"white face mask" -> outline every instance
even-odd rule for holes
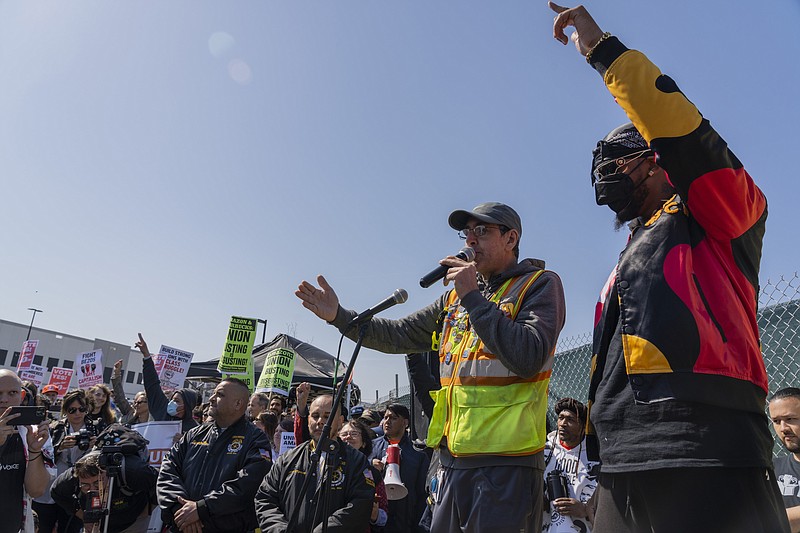
[[[166,410],[168,415],[171,416],[177,416],[178,410],[178,403],[173,400],[171,400],[168,404]]]

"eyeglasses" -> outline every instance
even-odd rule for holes
[[[99,479],[97,479],[91,482],[80,482],[80,488],[84,490],[88,491],[92,489],[99,489],[99,483],[100,485]]]
[[[361,432],[356,430],[353,430],[349,431],[343,431],[339,433],[339,437],[343,439],[347,437],[357,437],[361,435]]]
[[[146,399],[142,399],[144,400],[136,400],[131,404],[133,405],[146,404],[148,403]]]
[[[89,410],[85,407],[72,407],[67,410],[67,413],[71,415],[76,413],[77,412],[85,413]]]
[[[592,174],[593,180],[593,184],[605,177],[619,172],[619,170],[623,168],[631,162],[641,157],[646,156],[651,154],[651,150],[647,149],[630,155],[626,157],[622,157],[610,160],[603,163],[593,170]],[[646,159],[645,157],[637,166],[641,165]],[[635,168],[628,173],[629,175]]]
[[[459,237],[463,240],[467,239],[470,233],[472,233],[478,238],[485,236],[489,229],[493,229],[495,228],[499,229],[500,233],[503,234],[510,230],[505,226],[496,226],[478,225],[472,228],[465,228],[459,231],[458,232]]]

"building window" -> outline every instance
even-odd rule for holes
[[[19,360],[20,352],[16,351],[15,351],[12,358],[10,366],[13,367],[17,367],[19,362]]]
[[[8,351],[6,350],[0,350],[0,366],[4,366],[5,364],[6,359]]]
[[[139,373],[138,376],[137,380],[137,384],[141,385],[142,383],[143,385],[143,377],[142,373]]]
[[[128,371],[127,374],[126,383],[127,383],[131,384],[134,383],[136,377],[136,373],[132,371]]]
[[[43,356],[41,355],[35,355],[33,360],[33,364],[37,365],[41,365],[43,360]]]
[[[58,362],[59,362],[58,358],[48,357],[47,367],[49,371],[52,371],[53,367],[54,367],[58,366]]]
[[[104,383],[108,383],[110,382],[113,369],[109,367],[105,367],[103,372],[104,382]]]
[[[74,362],[73,360],[65,359],[64,363],[63,364],[63,368],[70,369],[72,369],[74,364]]]

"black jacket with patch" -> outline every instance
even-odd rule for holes
[[[214,423],[205,424],[186,432],[170,451],[162,463],[157,485],[157,496],[164,524],[172,524],[174,515],[181,506],[177,497],[198,502],[198,510],[204,533],[223,532],[242,532],[254,529],[257,525],[253,501],[259,485],[271,467],[270,448],[266,435],[243,417],[223,431]]]
[[[289,518],[299,504],[300,509],[296,526],[291,533],[316,533],[322,530],[322,518],[328,516],[328,533],[346,533],[361,532],[367,530],[375,492],[375,481],[365,455],[340,441],[339,453],[332,459],[331,467],[334,471],[327,510],[318,512],[312,517],[317,501],[316,492],[318,473],[315,469],[308,491],[304,498],[300,500],[300,491],[308,473],[313,441],[309,441],[281,455],[259,489],[256,498],[256,510],[260,527],[263,533],[286,533]]]

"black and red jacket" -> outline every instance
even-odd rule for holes
[[[708,404],[763,414],[768,386],[756,319],[759,269],[767,209],[765,197],[720,136],[677,87],[674,81],[666,76],[639,51],[629,50],[613,37],[599,44],[592,56],[592,65],[603,75],[606,86],[657,155],[657,162],[666,172],[677,193],[650,219],[636,224],[597,306],[589,399],[593,401],[607,353],[610,331],[614,331],[618,308],[625,363],[635,401],[645,403],[671,399]],[[609,301],[616,292],[618,301]]]

